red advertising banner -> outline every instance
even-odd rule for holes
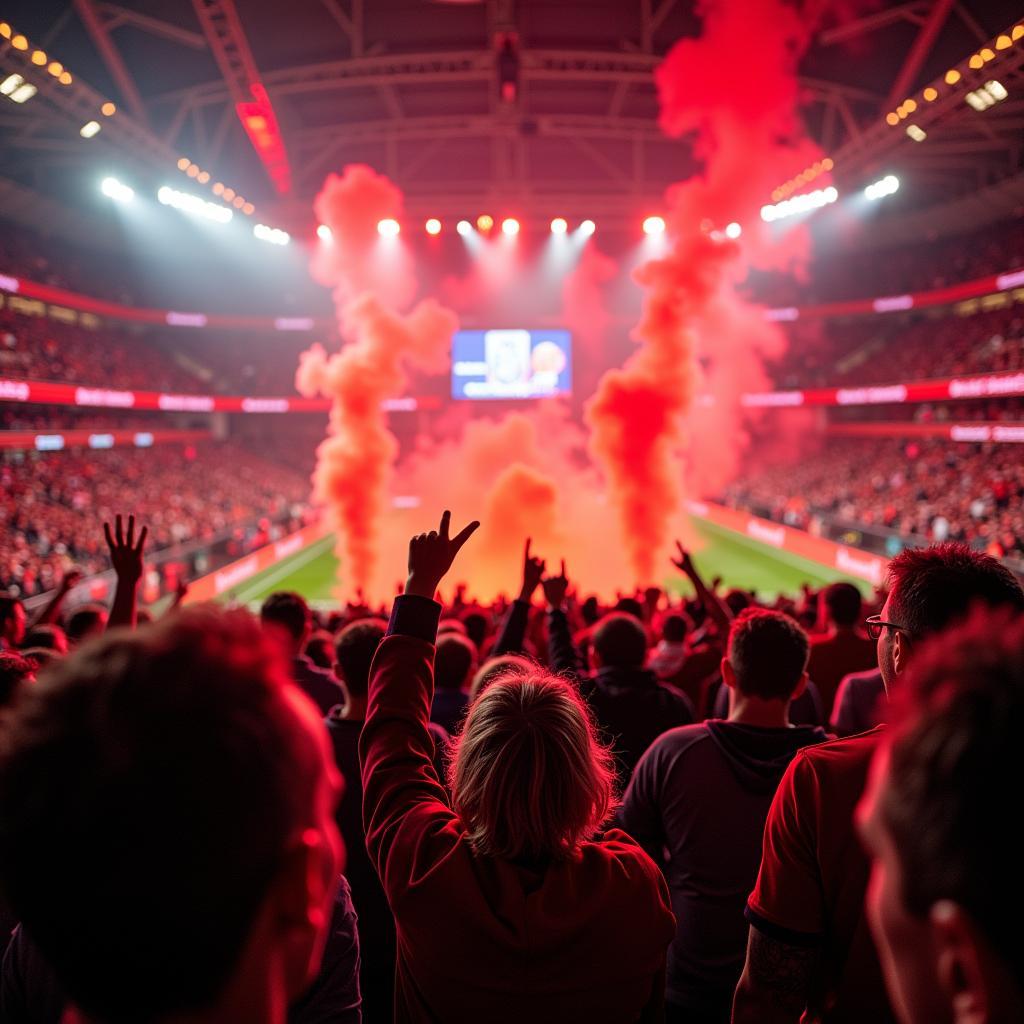
[[[168,443],[200,441],[213,436],[209,430],[161,430],[149,431],[127,430],[96,430],[72,429],[58,432],[12,431],[0,431],[0,450],[31,451],[48,452],[76,448],[86,448],[98,450],[127,446],[145,448]]]
[[[1024,422],[985,422],[927,423],[891,421],[887,422],[870,422],[829,424],[825,429],[825,433],[831,436],[858,437],[898,437],[947,440],[968,443],[1024,443]]]

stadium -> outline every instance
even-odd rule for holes
[[[328,723],[362,721],[336,767],[365,803],[339,813],[353,918],[310,960],[313,989],[286,983],[269,1013],[240,1005],[192,1018],[211,991],[146,966],[116,998],[73,965],[83,943],[136,956],[113,939],[33,918],[30,842],[0,829],[0,949],[14,935],[0,982],[2,1020],[192,1020],[671,1020],[943,1021],[948,1007],[916,1005],[891,958],[871,952],[798,987],[794,1014],[771,1017],[757,999],[755,936],[792,950],[817,943],[824,925],[775,911],[767,851],[794,746],[766,788],[743,793],[755,849],[729,882],[743,898],[710,914],[726,883],[695,883],[670,835],[644,838],[638,791],[655,747],[679,728],[816,728],[814,741],[884,727],[893,680],[932,633],[956,666],[959,619],[1024,582],[1024,20],[1020,6],[995,0],[700,0],[14,0],[0,5],[0,663],[0,726],[27,690],[121,644],[161,644],[201,679],[222,670],[189,629],[294,658],[293,675]],[[672,900],[629,928],[676,931],[647,960],[624,963],[580,937],[540,942],[562,974],[544,975],[530,938],[495,938],[483,923],[446,937],[477,973],[462,997],[399,909],[416,895],[372,862],[392,832],[372,815],[375,675],[388,676],[394,634],[438,642],[428,752],[436,751],[435,798],[450,801],[474,856],[547,871],[544,798],[569,777],[614,775],[601,819],[633,835],[667,879]],[[517,829],[469,823],[462,761],[478,703],[529,669],[566,685],[612,765],[592,750],[574,770],[547,768]],[[790,642],[807,648],[786,697],[742,681],[746,642],[778,676]],[[15,737],[0,741],[0,813],[17,823],[23,786]],[[346,673],[349,630],[380,622],[358,685]],[[624,710],[621,679],[628,666],[663,702]],[[256,976],[301,971],[268,938]],[[999,641],[990,656],[1017,659],[998,679],[1020,679],[1020,645]],[[987,1005],[1024,1009],[1019,992],[998,991]],[[914,729],[942,716],[921,696]],[[906,602],[919,571],[920,626]],[[861,881],[853,914],[868,945]],[[77,910],[104,917],[110,894]],[[111,919],[133,932],[128,902]],[[1011,1008],[972,1020],[1016,1020]],[[1007,617],[998,636],[1022,635]]]

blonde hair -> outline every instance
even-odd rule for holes
[[[471,706],[449,763],[449,781],[455,812],[460,816],[476,853],[509,859],[567,858],[606,821],[614,803],[614,767],[610,751],[599,742],[588,709],[568,681],[537,669],[502,676],[491,683]]]

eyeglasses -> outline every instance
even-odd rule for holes
[[[876,614],[865,619],[865,624],[868,635],[872,641],[877,641],[886,627],[895,631],[910,632],[903,627],[893,623],[883,620]]]

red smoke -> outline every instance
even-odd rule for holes
[[[751,265],[790,269],[808,256],[804,231],[789,230],[780,242],[759,219],[759,208],[775,186],[821,156],[812,143],[801,136],[797,111],[799,95],[796,67],[814,26],[794,8],[776,0],[706,0],[699,9],[704,21],[702,36],[677,42],[656,73],[663,131],[672,136],[692,135],[695,155],[704,162],[703,172],[669,189],[666,196],[671,253],[642,265],[633,276],[645,291],[643,314],[632,335],[641,346],[622,368],[606,373],[586,410],[592,454],[603,470],[639,584],[654,581],[680,509],[684,484],[711,494],[733,474],[746,442],[746,426],[738,395],[767,386],[762,358],[783,352],[785,337],[736,291]],[[742,223],[745,234],[737,244],[725,241],[720,232],[732,220]],[[693,403],[697,393],[710,393],[710,401]]]
[[[395,308],[411,301],[417,287],[408,256],[398,240],[381,240],[376,231],[378,219],[401,216],[401,194],[391,182],[364,166],[351,166],[340,176],[330,175],[316,201],[317,216],[332,229],[333,239],[319,250],[312,270],[317,280],[333,288],[339,323],[345,343],[340,351],[329,356],[319,344],[302,354],[295,385],[304,396],[323,395],[333,400],[327,438],[319,447],[314,480],[314,498],[325,505],[339,531],[340,554],[348,556],[341,569],[356,587],[376,587],[381,524],[390,500],[390,484],[399,445],[388,427],[382,402],[405,391],[409,367],[436,374],[447,369],[451,338],[458,319],[432,299],[423,300],[404,316]]]

